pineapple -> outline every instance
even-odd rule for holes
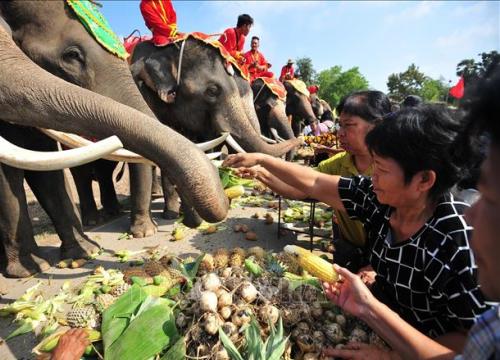
[[[167,255],[169,254],[162,256],[159,260],[159,261],[164,268],[168,268],[172,263],[172,262],[175,258],[175,256],[173,255]]]
[[[294,256],[294,255],[290,254],[286,252],[283,252],[276,254],[276,259],[282,264],[286,267],[287,271],[292,273],[295,274],[300,275],[301,273],[301,268],[298,262]]]
[[[119,297],[120,296],[127,291],[130,287],[131,286],[127,283],[122,283],[124,284],[121,284],[112,288],[109,294],[115,297]]]
[[[99,321],[97,312],[93,306],[88,306],[80,308],[75,308],[68,312],[66,316],[66,321],[70,327],[75,328],[77,327],[82,328],[86,328],[90,327],[93,328],[97,327]]]
[[[143,268],[146,273],[150,276],[153,277],[158,275],[162,275],[165,271],[165,269],[163,265],[162,265],[160,261],[151,260],[144,263],[144,267]]]
[[[232,250],[231,255],[229,261],[230,266],[233,267],[240,267],[243,265],[245,258],[246,253],[244,249],[237,247]]]
[[[97,310],[101,313],[111,305],[113,304],[116,299],[113,295],[109,294],[101,294],[96,297],[96,306]]]
[[[135,276],[144,278],[148,283],[152,283],[153,279],[144,271],[144,269],[136,267],[132,267],[123,271],[123,277],[124,281],[130,284],[132,283],[131,278]]]
[[[226,268],[228,264],[229,260],[229,254],[228,250],[224,248],[219,248],[221,249],[216,250],[213,255],[215,268],[219,269],[220,268]]]
[[[255,260],[260,263],[262,263],[263,262],[265,258],[267,253],[266,252],[263,248],[258,246],[256,246],[249,248],[247,251],[247,256],[254,256]]]
[[[206,273],[214,271],[215,265],[214,259],[212,255],[207,253],[208,254],[205,254],[200,264],[199,271],[200,269],[201,273]]]

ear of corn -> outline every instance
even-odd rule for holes
[[[226,195],[229,199],[233,199],[241,196],[244,195],[245,191],[244,187],[241,185],[237,185],[226,189],[224,191]]]
[[[50,352],[56,347],[61,336],[67,332],[67,328],[59,331],[47,337],[38,344],[32,351],[36,354],[40,354],[43,352]],[[87,333],[90,342],[95,342],[101,340],[101,333],[98,331],[90,329],[84,329]]]
[[[313,254],[307,250],[303,248],[293,245],[288,245],[283,249],[287,252],[295,255],[299,264],[302,268],[314,276],[325,282],[333,283],[338,280],[338,275],[333,268],[332,264],[318,256]]]

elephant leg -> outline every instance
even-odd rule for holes
[[[61,257],[74,259],[85,258],[97,252],[100,248],[98,244],[90,239],[84,234],[76,206],[71,201],[65,181],[63,171],[38,172],[26,171],[26,179],[41,205],[50,217],[59,236],[62,242],[61,249]]]
[[[179,197],[176,190],[174,185],[170,182],[166,176],[162,176],[161,178],[164,197],[164,210],[162,216],[163,218],[168,220],[177,219],[179,215],[180,208]]]
[[[158,197],[162,196],[162,186],[159,178],[157,174],[157,168],[155,165],[153,168],[152,177],[153,175],[152,188],[152,196],[154,197]]]
[[[95,161],[84,165],[75,167],[70,169],[73,177],[79,198],[82,221],[83,225],[88,226],[93,226],[103,221],[100,214],[99,214],[93,193],[92,184],[93,179],[92,174]]]
[[[23,183],[24,177],[24,171],[0,164],[0,238],[3,244],[7,261],[6,274],[13,277],[27,277],[37,272],[49,270],[50,266],[46,261],[36,255],[38,251],[38,247],[34,239],[33,231],[28,211],[25,192]]]
[[[129,164],[130,176],[131,206],[131,226],[130,231],[134,237],[139,238],[151,236],[155,234],[157,230],[157,225],[152,219],[150,210],[151,202],[152,172],[152,168],[150,165],[136,164]]]
[[[105,160],[98,160],[95,162],[96,166],[96,177],[99,184],[101,199],[102,204],[105,212],[108,216],[116,216],[121,213],[121,209],[116,193],[113,181],[113,172],[117,164],[117,162]]]
[[[199,226],[202,222],[203,220],[196,211],[193,206],[189,203],[185,197],[181,196],[181,209],[183,216],[183,224],[191,228],[195,228]]]

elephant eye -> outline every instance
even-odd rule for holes
[[[77,61],[81,63],[82,64],[84,64],[85,60],[82,52],[79,48],[75,46],[72,46],[65,49],[62,56],[64,60],[64,61],[69,62]]]
[[[220,93],[220,87],[216,85],[209,85],[206,90],[206,94],[211,97],[217,97]]]

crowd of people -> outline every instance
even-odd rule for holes
[[[500,311],[497,303],[500,299],[500,282],[496,277],[500,272],[500,241],[496,238],[500,227],[500,77],[500,64],[491,68],[463,102],[464,110],[452,113],[442,105],[428,104],[414,96],[408,98],[396,110],[385,94],[379,91],[357,91],[345,97],[336,108],[339,120],[338,136],[342,150],[319,148],[332,156],[313,169],[259,153],[230,154],[223,165],[236,168],[242,176],[256,178],[280,195],[296,199],[313,198],[334,207],[342,238],[336,242],[335,268],[342,278],[335,284],[323,284],[327,297],[345,311],[363,320],[389,344],[391,350],[384,350],[369,345],[352,343],[341,349],[324,349],[324,355],[352,359],[386,358],[391,359],[500,359]],[[255,35],[251,40],[251,50],[243,52],[245,40],[254,22],[248,14],[239,15],[236,27],[227,29],[219,39],[233,57],[249,69],[252,78],[274,76],[264,55],[259,51],[260,39]],[[153,44],[163,47],[169,38],[177,34],[176,16],[170,1],[142,0],[140,8],[146,23],[153,33]],[[466,175],[473,174],[473,168],[481,158],[480,145],[486,146],[488,150],[483,159],[479,179],[470,183],[482,194],[472,206],[457,195],[454,189]],[[87,343],[83,332],[75,332],[63,337],[53,358],[63,358],[64,350],[71,345],[82,351]],[[293,59],[281,69],[279,81],[294,79]],[[310,93],[317,93],[319,86],[309,88]]]

